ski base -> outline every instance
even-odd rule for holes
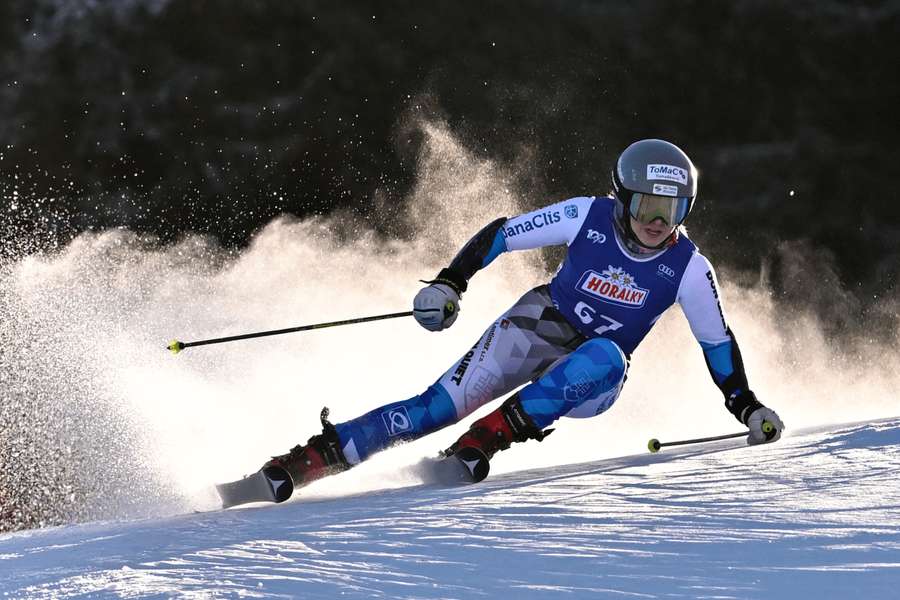
[[[222,500],[222,508],[257,502],[269,502],[278,503],[283,502],[292,496],[293,489],[293,480],[286,470],[278,466],[268,466],[255,473],[236,481],[216,485],[217,491]]]
[[[425,483],[452,486],[466,485],[479,482],[486,478],[489,473],[490,465],[487,455],[478,448],[466,447],[447,457],[425,459],[420,466],[420,475]]]

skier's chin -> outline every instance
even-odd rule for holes
[[[654,223],[648,224],[643,224],[632,218],[631,221],[631,227],[639,243],[647,249],[656,249],[671,235],[674,230],[663,223],[659,218]]]
[[[661,245],[671,232],[663,230],[653,230],[649,231],[645,229],[641,229],[637,234],[638,239],[641,244],[649,249],[656,248]]]

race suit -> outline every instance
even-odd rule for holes
[[[498,219],[479,231],[436,279],[464,292],[470,278],[504,252],[567,244],[567,254],[551,282],[528,292],[488,327],[468,352],[422,393],[406,400],[385,405],[348,422],[335,425],[346,460],[352,465],[397,442],[418,438],[456,422],[487,403],[529,383],[518,392],[522,407],[539,429],[562,417],[592,417],[609,409],[623,388],[629,357],[667,308],[678,302],[703,350],[712,378],[725,395],[726,407],[741,421],[760,405],[749,389],[736,340],[726,323],[713,267],[682,230],[670,245],[656,253],[641,257],[626,250],[615,222],[615,201],[608,197],[575,197],[517,217]]]

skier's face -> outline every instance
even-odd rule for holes
[[[661,218],[656,218],[651,223],[647,224],[642,223],[633,218],[630,219],[632,229],[640,242],[644,245],[651,248],[659,246],[665,239],[671,235],[674,230],[674,226],[670,226]]]

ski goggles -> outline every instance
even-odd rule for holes
[[[667,226],[676,226],[682,223],[688,214],[691,203],[689,197],[671,197],[640,193],[633,193],[630,200],[627,204],[631,217],[643,224],[650,224],[658,218],[663,220]]]

